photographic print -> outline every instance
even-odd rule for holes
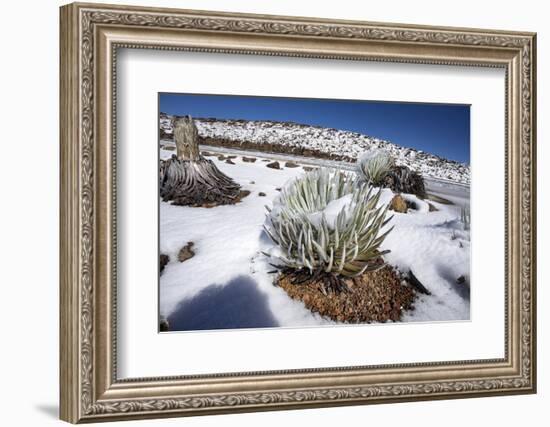
[[[537,393],[536,314],[536,34],[531,32],[400,24],[158,8],[73,3],[60,8],[60,301],[60,419],[74,423],[188,416]]]
[[[163,93],[159,95],[159,228],[159,253],[160,331],[177,331],[316,326],[398,322],[469,320],[470,307],[470,107],[466,105]]]

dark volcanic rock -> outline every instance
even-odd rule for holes
[[[249,190],[241,190],[239,195],[240,199],[238,200],[241,200],[247,196],[251,193]]]
[[[229,158],[225,160],[225,163],[233,165],[235,165],[235,163]]]
[[[252,163],[256,162],[257,159],[254,157],[249,157],[243,156],[242,159],[243,162]]]
[[[168,332],[169,330],[169,322],[165,319],[161,319],[159,323],[159,326],[160,332]]]
[[[262,197],[265,197],[266,195],[267,194],[263,192],[259,192],[258,195]]]
[[[169,261],[169,256],[164,254],[160,254],[159,259],[159,265],[160,269],[159,270],[161,274],[168,263]]]
[[[278,161],[273,161],[275,162],[269,163],[266,165],[268,168],[277,169],[281,169],[280,166],[280,165]]]
[[[299,167],[299,165],[291,161],[287,161],[284,166],[290,168],[295,168]]]
[[[195,253],[192,249],[193,245],[194,247],[194,242],[188,242],[186,245],[181,248],[178,254],[178,260],[179,262],[183,262],[191,258],[195,255]]]
[[[414,210],[418,210],[418,206],[417,205],[414,201],[406,200],[405,201],[408,208],[409,209]]]

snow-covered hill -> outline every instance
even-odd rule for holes
[[[411,148],[403,147],[384,140],[354,132],[287,122],[235,120],[226,120],[207,118],[196,118],[195,120],[202,143],[235,148],[251,149],[335,159],[353,162],[364,152],[371,149],[383,149],[390,153],[398,165],[404,165],[426,176],[466,184],[470,184],[470,166]],[[160,112],[160,132],[161,140],[169,140],[173,138],[172,120],[173,116]]]

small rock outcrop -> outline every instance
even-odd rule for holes
[[[160,271],[161,275],[165,267],[168,263],[169,261],[169,259],[168,255],[162,254],[160,254],[159,259],[159,273]]]
[[[268,168],[277,169],[277,170],[281,169],[280,164],[278,161],[274,161],[274,162],[269,163],[266,165]]]
[[[390,207],[389,209],[399,213],[406,213],[408,208],[408,206],[405,200],[401,195],[397,194],[392,199],[390,203]]]
[[[191,258],[196,254],[193,250],[194,242],[188,242],[186,245],[181,248],[178,254],[178,260],[179,262],[183,262]]]

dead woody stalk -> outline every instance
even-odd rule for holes
[[[199,139],[197,127],[190,115],[175,120],[174,127],[174,135],[177,153],[167,160],[160,163],[160,195],[164,201],[172,201],[173,205],[202,206],[208,207],[236,203],[243,195],[238,184],[219,170],[212,161],[201,156],[199,149]]]

